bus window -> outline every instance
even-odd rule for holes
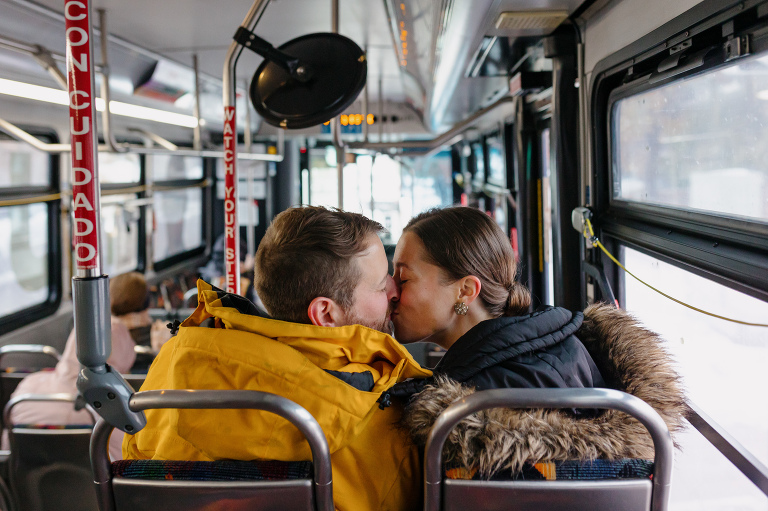
[[[765,142],[768,138],[768,56],[743,58],[731,65],[684,80],[618,100],[614,105],[611,118],[613,135],[613,199],[723,214],[766,222],[768,218],[768,153]]]
[[[404,158],[396,160],[386,155],[371,156],[360,155],[344,166],[344,210],[360,212],[381,223],[388,231],[383,241],[388,244],[397,242],[407,221],[416,214],[430,208],[448,205],[452,203],[452,159],[449,151],[444,151],[430,158]],[[338,205],[337,175],[335,151],[330,145],[324,150],[314,149],[310,150],[308,173],[303,175],[303,203],[333,207]]]
[[[152,177],[153,181],[184,180],[197,180],[202,179],[204,174],[202,157],[183,157],[171,155],[163,155],[159,154],[152,156],[153,165],[152,172]],[[223,179],[223,169],[221,178]]]
[[[171,155],[155,155],[147,157],[147,167],[153,183],[153,209],[152,259],[156,271],[187,257],[187,252],[202,250],[205,241],[204,230],[204,188],[206,184],[202,158]]]
[[[0,179],[0,189],[16,187],[41,186],[49,186],[50,174],[49,155],[37,150],[26,144],[20,142],[8,140],[0,140]]]
[[[48,216],[49,212],[48,205],[43,202],[20,206],[0,207],[0,285],[4,291],[0,295],[0,316],[5,316],[45,302],[49,295],[48,254]]]
[[[98,153],[99,173],[99,180],[101,184],[134,183],[139,183],[141,171],[140,160],[140,156],[136,154],[100,152]]]
[[[153,235],[153,261],[158,262],[178,254],[203,246],[203,203],[202,190],[196,187],[169,191],[159,191],[154,193],[154,207],[155,229]]]
[[[0,333],[5,333],[53,313],[57,309],[60,296],[60,249],[56,235],[58,231],[60,200],[53,200],[58,197],[54,176],[58,171],[58,158],[32,148],[24,143],[0,138],[0,285],[4,291],[0,297]],[[51,143],[55,137],[40,133],[39,137]]]
[[[625,306],[648,328],[661,334],[668,342],[668,349],[676,360],[690,399],[709,415],[763,463],[768,464],[768,403],[764,400],[765,384],[764,371],[768,364],[768,338],[764,328],[742,325],[703,315],[668,300],[628,276],[625,283]],[[671,508],[690,509],[734,509],[734,494],[740,494],[739,509],[763,509],[766,497],[693,429],[679,438],[683,450],[676,456]],[[767,303],[688,272],[632,249],[623,246],[624,260],[628,269],[664,291],[670,291],[677,299],[714,313],[751,322],[763,322],[768,315]]]
[[[102,238],[103,247],[102,251],[104,274],[115,275],[136,270],[138,266],[139,244],[139,231],[138,227],[140,216],[138,208],[130,206],[130,201],[138,198],[134,193],[125,195],[110,195],[102,198],[101,218]]]

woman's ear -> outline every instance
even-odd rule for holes
[[[324,297],[316,297],[310,304],[308,308],[308,315],[311,322],[317,326],[326,326],[331,327],[344,326],[345,315],[342,309],[332,299]]]
[[[464,303],[469,304],[479,297],[482,285],[480,280],[478,277],[470,275],[459,280],[459,299],[463,299]]]

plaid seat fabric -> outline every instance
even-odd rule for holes
[[[653,472],[654,464],[652,460],[632,459],[609,460],[598,459],[586,462],[575,460],[548,462],[533,464],[526,463],[520,471],[513,473],[509,471],[501,471],[493,475],[490,480],[498,481],[521,480],[594,480],[617,479],[639,479],[650,478]],[[482,479],[476,471],[468,472],[464,469],[455,468],[446,470],[446,477],[453,479],[469,479],[478,480]]]
[[[112,477],[159,480],[225,481],[244,480],[279,480],[304,479],[312,477],[312,463],[308,461],[289,462],[266,460],[243,461],[231,460],[207,461],[140,460],[121,460],[112,463]]]

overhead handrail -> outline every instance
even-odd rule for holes
[[[194,92],[193,115],[198,121],[193,128],[193,149],[198,150],[202,149],[201,115],[200,102],[200,94],[201,88],[200,81],[199,60],[196,52],[192,56],[194,79]]]
[[[170,151],[176,151],[180,148],[177,145],[164,138],[159,135],[142,128],[130,127],[129,126],[128,131],[133,132],[139,134],[143,138],[160,146]]]
[[[108,40],[114,39],[107,31],[105,10],[99,8],[101,41],[102,65],[93,64],[92,69],[102,74],[101,94],[106,106],[102,114],[103,134],[106,143],[99,145],[99,151],[105,152],[143,154],[169,154],[173,155],[224,158],[226,150],[203,150],[200,132],[201,126],[199,90],[200,74],[197,68],[197,57],[193,55],[193,64],[195,76],[195,92],[194,117],[198,120],[194,130],[193,149],[173,149],[168,145],[152,139],[164,149],[128,144],[117,143],[112,132],[111,112],[109,106],[111,96],[109,82],[109,65],[107,47]],[[32,56],[44,69],[46,69],[63,89],[67,90],[66,78],[58,67],[57,62],[65,62],[65,56],[38,45],[30,45],[14,39],[0,35],[0,48],[7,49]],[[51,154],[59,154],[72,151],[70,144],[50,144],[42,141],[6,120],[0,118],[0,130],[15,139],[26,143],[41,151]],[[268,154],[246,152],[238,155],[238,159],[247,160],[281,162],[283,158],[283,144],[278,140],[278,154]]]
[[[26,143],[38,150],[51,154],[71,153],[71,144],[46,143],[15,125],[4,119],[0,118],[0,130],[15,140]],[[208,150],[180,149],[172,151],[165,149],[130,144],[125,146],[129,154],[192,156],[216,158],[225,158],[226,151]],[[277,154],[245,153],[236,154],[239,160],[247,160],[281,162],[284,156],[284,144],[280,143],[280,137],[278,137]],[[105,145],[98,145],[99,151],[109,152],[109,147]]]
[[[416,140],[396,142],[351,142],[346,145],[351,149],[364,149],[382,151],[402,149],[426,149],[431,152],[454,142],[456,137],[460,135],[465,130],[475,124],[478,120],[497,108],[501,106],[515,101],[515,97],[506,95],[496,101],[488,106],[479,110],[467,118],[457,123],[450,129],[435,138],[426,140]]]
[[[99,16],[100,40],[102,67],[100,73],[102,77],[101,84],[101,97],[104,101],[105,107],[102,112],[102,133],[106,144],[110,152],[117,153],[127,152],[127,148],[122,144],[118,144],[112,131],[111,113],[110,108],[111,100],[111,96],[109,80],[110,76],[110,71],[108,55],[108,39],[109,35],[107,25],[107,15],[104,7],[97,10]],[[199,125],[199,118],[197,122]]]

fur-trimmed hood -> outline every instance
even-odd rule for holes
[[[621,412],[608,409],[596,417],[577,418],[568,412],[556,410],[528,410],[493,409],[483,411],[466,418],[451,432],[444,448],[444,462],[470,470],[477,469],[482,477],[487,477],[502,469],[519,470],[526,461],[534,463],[545,461],[576,459],[580,460],[633,458],[652,459],[654,454],[652,441],[646,429],[635,419]],[[592,356],[609,387],[629,393],[651,405],[664,420],[673,435],[683,427],[686,405],[680,378],[675,370],[659,336],[643,327],[629,313],[605,304],[595,304],[586,309],[584,323],[576,334]],[[424,445],[431,427],[439,414],[454,401],[470,394],[476,390],[439,375],[435,382],[413,397],[405,412],[403,423],[417,444]]]

